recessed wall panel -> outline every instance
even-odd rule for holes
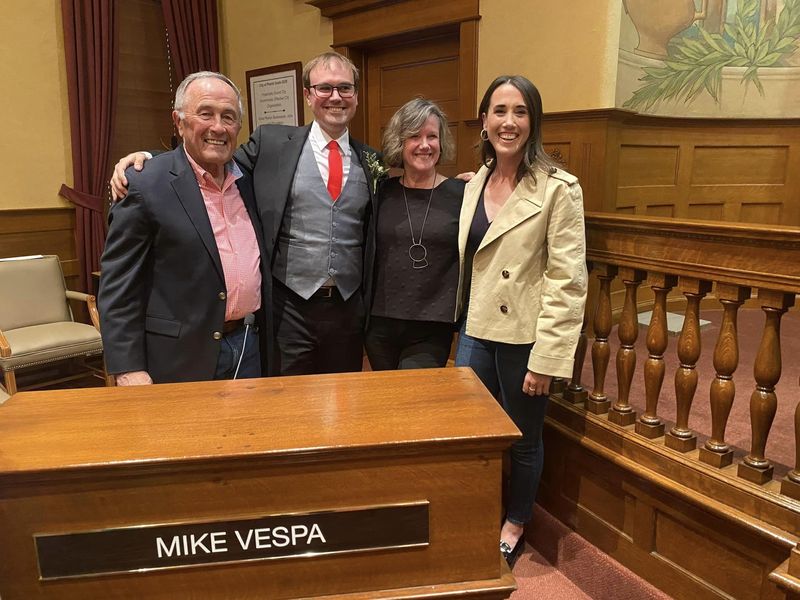
[[[458,78],[457,57],[439,59],[428,63],[415,63],[407,65],[401,65],[384,68],[381,73],[382,81],[382,97],[380,103],[382,107],[392,106],[399,107],[416,95],[421,95],[426,98],[433,99],[438,103],[458,99],[451,97],[453,92],[458,89]]]
[[[705,147],[699,146],[694,148],[694,159],[692,164],[691,185],[735,185],[764,184],[781,185],[785,183],[788,158],[788,146],[755,147],[749,146],[727,147]]]
[[[677,179],[679,146],[624,145],[620,147],[618,174],[618,188],[657,186],[675,186]]]
[[[738,220],[745,223],[762,224],[787,225],[783,221],[782,214],[783,204],[771,203],[748,203],[744,202],[741,206]]]
[[[697,571],[701,564],[706,583],[712,585],[720,596],[724,595],[741,600],[756,599],[761,598],[761,566],[729,545],[728,540],[724,534],[717,536],[711,535],[709,531],[699,531],[672,518],[659,510],[656,514],[656,530],[654,554],[664,559],[688,573]]]
[[[688,218],[692,219],[709,220],[720,221],[724,220],[725,210],[725,205],[721,203],[717,204],[705,203],[698,203],[696,204],[689,204],[688,209]]]
[[[675,216],[675,208],[673,204],[668,204],[666,205],[647,205],[646,207],[645,214],[651,216],[671,218]]]

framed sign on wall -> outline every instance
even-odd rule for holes
[[[302,101],[302,62],[294,62],[246,71],[247,92],[250,120],[250,130],[251,134],[258,126],[265,124],[303,125],[304,121]]]

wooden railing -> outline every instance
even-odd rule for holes
[[[800,293],[800,229],[769,227],[587,213],[587,260],[599,283],[589,302],[584,330],[591,326],[594,336],[591,346],[593,381],[584,387],[580,377],[588,348],[585,331],[578,348],[572,381],[562,384],[562,397],[596,415],[607,414],[608,421],[621,426],[633,426],[636,435],[651,441],[664,436],[663,445],[684,454],[697,448],[697,435],[689,426],[689,417],[697,394],[698,376],[696,366],[701,355],[700,326],[700,306],[705,297],[715,297],[722,310],[722,320],[712,360],[716,373],[708,392],[712,418],[711,434],[696,459],[721,470],[733,462],[733,451],[724,436],[736,392],[733,377],[739,363],[738,310],[751,297],[764,313],[765,321],[754,366],[754,379],[750,396],[751,438],[749,452],[738,465],[735,476],[762,486],[773,480],[773,467],[765,451],[778,403],[774,389],[781,376],[780,318],[794,305],[796,295]],[[658,410],[666,375],[664,356],[668,346],[667,298],[675,288],[685,297],[684,322],[677,344],[678,367],[674,376],[676,415],[675,425],[667,431]],[[609,339],[612,329],[612,286],[617,279],[624,287],[624,299],[618,323],[619,348],[616,353],[617,398],[613,400],[604,392],[611,354]],[[647,356],[637,357],[635,346],[638,334],[637,299],[643,286],[653,291],[652,316],[646,335]],[[800,402],[794,410],[795,466],[781,482],[780,494],[800,501]],[[645,389],[645,411],[637,417],[628,397],[641,358]],[[794,396],[780,401],[798,403],[800,387]]]

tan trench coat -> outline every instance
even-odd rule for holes
[[[536,183],[531,175],[523,178],[491,224],[474,257],[466,329],[467,335],[492,341],[519,344],[535,342],[528,363],[529,370],[540,374],[571,378],[575,351],[583,319],[587,285],[582,191],[576,177],[558,169],[554,174],[536,173]],[[463,309],[464,287],[464,255],[469,231],[482,189],[490,172],[484,165],[466,187],[459,222],[459,250],[461,271],[458,290],[457,318]]]

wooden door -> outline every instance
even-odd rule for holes
[[[459,129],[458,125],[463,116],[459,114],[459,34],[456,32],[406,41],[369,49],[365,51],[366,73],[366,91],[367,143],[376,148],[380,148],[383,132],[392,115],[407,101],[417,96],[421,96],[436,102],[446,113],[450,130],[456,141]],[[440,163],[440,172],[451,177],[459,172],[457,156],[448,161]]]

